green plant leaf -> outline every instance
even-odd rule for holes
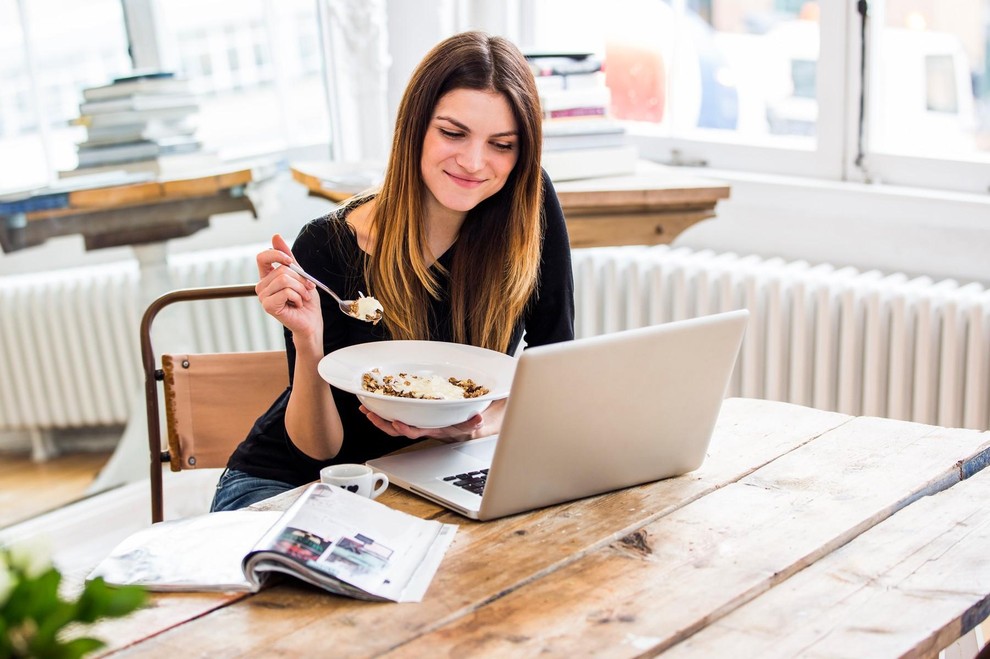
[[[85,655],[103,647],[107,644],[101,640],[90,637],[80,637],[67,642],[61,643],[54,647],[50,648],[50,654],[42,655],[54,659],[79,659]]]
[[[8,627],[6,622],[1,615],[0,618],[0,657],[10,657],[13,653],[12,644],[8,632]]]
[[[84,622],[92,622],[103,617],[120,617],[128,614],[141,607],[147,599],[147,592],[143,587],[135,586],[109,587],[102,578],[96,578],[87,582],[78,602],[77,619]]]
[[[108,608],[107,615],[113,617],[119,617],[127,615],[138,609],[143,607],[147,601],[148,596],[143,588],[128,586],[126,590],[122,590],[116,593]]]
[[[55,645],[59,631],[64,627],[76,619],[76,605],[65,601],[59,601],[56,606],[51,609],[48,614],[43,618],[36,619],[38,626],[36,637],[39,638],[39,642],[46,642]]]
[[[0,611],[0,613],[9,626],[13,627],[24,621],[29,615],[31,604],[31,594],[33,587],[33,582],[29,581],[20,581],[15,587],[11,593],[6,605]]]
[[[73,623],[91,623],[101,618],[124,616],[142,606],[147,598],[147,591],[143,587],[131,586],[116,588],[109,586],[101,579],[86,582],[79,596],[75,599],[63,600],[58,591],[63,576],[53,566],[32,578],[27,578],[23,570],[14,569],[14,586],[7,599],[0,607],[0,659],[25,656],[58,659],[77,659],[104,646],[103,640],[89,637],[67,638],[65,627]]]
[[[58,595],[58,588],[61,581],[61,575],[56,569],[50,568],[33,580],[24,580],[24,585],[29,587],[27,591],[27,615],[39,621],[49,617],[61,600]]]

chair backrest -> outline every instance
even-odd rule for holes
[[[164,294],[149,305],[141,324],[141,345],[145,382],[150,463],[151,505],[152,522],[163,520],[163,463],[169,463],[172,471],[194,468],[222,467],[238,443],[244,439],[255,421],[288,385],[288,369],[284,350],[275,351],[156,355],[152,346],[151,331],[154,319],[161,310],[174,303],[252,296],[256,293],[253,285],[228,286],[181,289]],[[159,396],[159,382],[164,391],[165,426],[168,443],[167,450],[163,450]]]
[[[164,393],[169,461],[172,472],[186,469],[224,467],[233,450],[247,435],[254,422],[289,384],[285,350],[275,351],[208,354],[163,354],[161,359],[164,376]]]

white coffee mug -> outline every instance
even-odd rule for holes
[[[320,476],[321,482],[337,486],[356,494],[373,499],[377,498],[389,486],[388,476],[379,472],[375,472],[368,466],[361,464],[337,464],[321,468]]]

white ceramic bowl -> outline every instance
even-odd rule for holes
[[[473,346],[444,342],[395,340],[371,342],[347,347],[328,354],[319,363],[318,370],[321,377],[333,386],[356,395],[367,408],[385,419],[396,420],[419,428],[440,428],[460,423],[487,408],[491,402],[508,396],[517,360],[505,354]],[[425,377],[436,375],[470,380],[489,389],[489,394],[470,399],[430,400],[396,397],[365,391],[362,386],[362,375],[377,367],[382,374],[408,373]]]

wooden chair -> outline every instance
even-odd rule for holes
[[[146,397],[150,463],[152,522],[163,521],[163,463],[169,463],[172,472],[190,469],[224,467],[232,451],[246,436],[255,421],[289,384],[285,350],[205,354],[162,354],[159,361],[154,352],[151,339],[152,322],[161,310],[174,303],[252,296],[256,293],[252,284],[228,286],[180,289],[164,294],[150,304],[142,319],[140,333]],[[167,446],[163,451],[158,384],[163,386]]]

